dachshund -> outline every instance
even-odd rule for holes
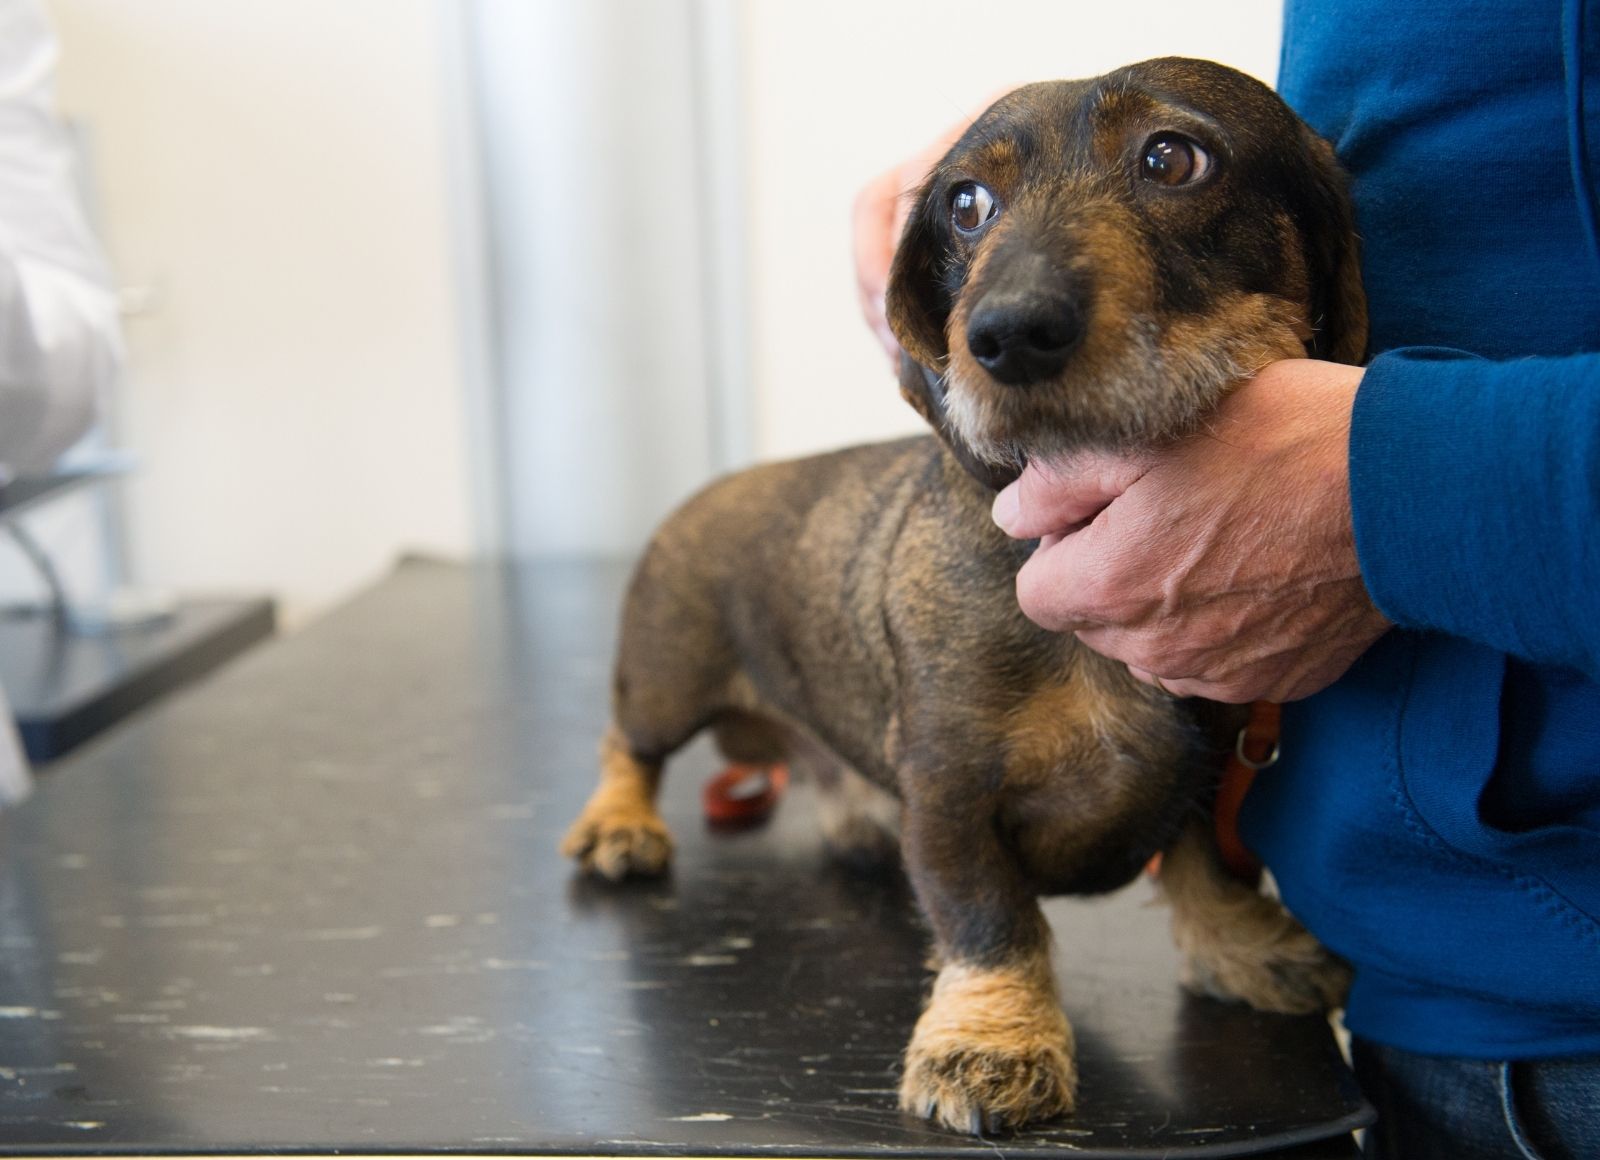
[[[1024,466],[1085,448],[1140,449],[1194,436],[1229,389],[1270,361],[1298,356],[1359,363],[1368,331],[1352,212],[1334,152],[1260,82],[1212,62],[1165,57],[1087,80],[1031,84],[1002,97],[969,128],[922,185],[892,266],[887,311],[902,348],[901,391],[935,434],[752,468],[715,482],[664,522],[638,564],[625,601],[599,785],[562,844],[589,872],[611,879],[662,873],[673,846],[654,804],[664,760],[706,727],[734,761],[787,761],[818,784],[823,836],[846,855],[899,853],[932,936],[937,973],[905,1053],[899,1104],[908,1112],[975,1135],[1013,1129],[1073,1110],[1073,1034],[1059,1003],[1039,896],[1114,891],[1162,851],[1160,887],[1170,904],[1188,987],[1282,1013],[1321,1010],[1340,1002],[1349,971],[1275,902],[1223,871],[1208,818],[1224,751],[1240,724],[1235,708],[1169,697],[1076,641],[1030,624],[1015,603],[1014,577],[1036,544],[1011,542],[990,520],[992,495]]]

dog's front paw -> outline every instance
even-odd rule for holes
[[[956,964],[942,969],[928,1007],[918,1022],[906,1052],[900,1100],[902,1109],[955,1130],[980,1135],[1006,1131],[1073,1111],[1076,1081],[1071,1029],[1056,1000],[1047,972],[986,969]]]
[[[670,833],[658,814],[647,806],[624,806],[594,799],[568,831],[561,844],[561,853],[577,860],[585,871],[617,882],[630,875],[659,876],[666,871],[673,849]]]
[[[1256,930],[1270,934],[1258,942],[1237,939],[1234,932],[1188,940],[1181,980],[1191,991],[1225,999],[1241,1000],[1261,1011],[1289,1014],[1312,1014],[1326,1011],[1342,1005],[1351,980],[1351,969],[1285,912],[1263,913]],[[1276,905],[1263,897],[1261,911]]]

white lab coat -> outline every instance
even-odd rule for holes
[[[117,374],[122,356],[116,302],[107,265],[81,209],[73,146],[56,113],[53,82],[58,48],[39,0],[0,0],[0,484],[18,475],[45,471],[92,423],[100,398]],[[23,795],[28,787],[27,769],[0,691],[0,806]]]

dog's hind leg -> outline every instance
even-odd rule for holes
[[[802,727],[755,710],[730,710],[719,713],[712,726],[719,751],[731,761],[750,766],[769,766],[786,763],[795,777],[811,785],[816,795],[817,816],[826,845],[837,859],[863,872],[891,868],[898,859],[898,823],[900,806],[897,798],[866,779]]]
[[[584,870],[616,881],[632,875],[657,877],[666,871],[674,848],[669,829],[655,806],[666,760],[718,715],[707,707],[716,699],[704,689],[708,681],[690,682],[689,659],[680,653],[676,667],[651,668],[648,655],[641,665],[625,646],[618,660],[613,710],[614,716],[600,743],[600,781],[562,841],[561,853],[578,860]]]
[[[1307,931],[1280,903],[1228,873],[1219,858],[1207,823],[1197,821],[1189,823],[1177,841],[1163,855],[1158,883],[1172,910],[1173,939],[1184,956],[1182,983],[1191,990],[1219,998],[1243,1001],[1260,1010],[1285,1013],[1313,1013],[1340,1005],[1350,982],[1350,969]]]
[[[718,751],[730,762],[753,766],[767,766],[779,764],[790,759],[789,730],[756,712],[745,710],[724,710],[718,713],[711,726]]]
[[[666,870],[673,850],[670,834],[655,805],[665,761],[738,699],[738,661],[724,624],[715,578],[704,573],[705,558],[683,525],[693,506],[662,527],[638,566],[625,599],[612,682],[612,719],[600,745],[600,781],[561,844],[562,853],[578,860],[586,871],[616,880],[632,875],[659,875]]]
[[[617,881],[631,874],[653,876],[665,872],[672,853],[672,839],[654,804],[661,773],[661,763],[643,760],[632,752],[620,729],[613,725],[605,734],[600,747],[600,781],[560,846],[564,855],[577,859],[586,871]]]

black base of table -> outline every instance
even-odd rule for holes
[[[56,769],[29,803],[0,821],[0,1149],[31,1154],[441,1153],[664,1156],[1284,1156],[1353,1157],[1350,1132],[1370,1117],[1321,1019],[1273,1017],[1181,992],[1163,913],[1141,885],[1105,900],[1050,903],[1062,997],[1077,1032],[1081,1107],[1074,1117],[989,1142],[935,1130],[896,1109],[899,1058],[927,984],[924,935],[902,880],[856,876],[824,854],[805,787],[794,787],[766,829],[713,833],[700,820],[699,786],[719,766],[703,742],[670,766],[662,806],[680,846],[668,880],[612,886],[577,877],[555,846],[593,784],[623,569],[588,564],[469,568],[412,562],[368,594],[297,635],[253,651],[200,687],[132,720]]]
[[[82,635],[58,623],[48,612],[12,610],[0,613],[0,679],[30,760],[36,764],[48,763],[161,695],[201,677],[274,633],[275,613],[270,599],[187,601],[156,624]]]

